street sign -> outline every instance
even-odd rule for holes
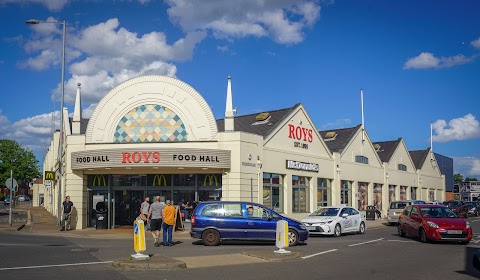
[[[12,178],[10,178],[6,180],[5,185],[5,186],[11,190],[16,191],[18,187],[18,184],[16,180]]]
[[[45,188],[51,188],[52,186],[52,182],[48,181],[50,182],[45,182]]]
[[[55,171],[45,171],[44,174],[44,179],[47,180],[55,181],[56,180],[56,176]]]

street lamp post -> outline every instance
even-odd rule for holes
[[[61,223],[61,192],[63,172],[63,146],[64,124],[64,118],[63,114],[64,102],[64,92],[65,70],[65,59],[66,37],[66,21],[44,21],[33,19],[31,19],[26,21],[27,24],[39,24],[44,23],[59,24],[63,24],[62,49],[62,62],[61,85],[61,93],[60,116],[60,132],[58,154],[58,158],[59,168],[58,166],[59,174],[58,182],[57,201],[57,224],[60,225]]]

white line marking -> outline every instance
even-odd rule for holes
[[[0,268],[0,271],[9,270],[31,269],[44,268],[58,267],[75,266],[87,265],[98,264],[104,264],[111,263],[114,261],[106,261],[102,262],[96,262],[78,263],[66,264],[46,265],[36,266],[18,267],[14,267]]]
[[[474,223],[472,222],[476,222],[480,221],[480,219],[476,219],[478,220],[473,220],[470,222]]]
[[[382,238],[374,240],[358,243],[356,244],[347,245],[351,247],[365,244],[374,242],[379,241],[384,239],[385,238]]]
[[[305,259],[320,255],[328,253],[337,251],[337,249],[333,249],[331,250],[325,251],[311,255],[305,256],[301,258],[304,259]]]
[[[478,242],[479,244],[480,240],[475,240],[477,241],[472,241],[472,242],[477,244]]]

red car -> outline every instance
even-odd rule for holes
[[[412,205],[405,208],[398,221],[398,235],[404,237],[405,235],[418,236],[421,242],[436,241],[457,241],[463,244],[468,244],[472,237],[472,230],[469,223],[455,214],[452,210],[445,206],[441,205],[423,204],[425,205]]]

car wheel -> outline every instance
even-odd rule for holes
[[[334,229],[334,236],[337,237],[341,236],[342,232],[340,224],[337,224]]]
[[[299,242],[299,236],[297,232],[293,229],[289,229],[288,232],[288,238],[289,246],[297,246]]]
[[[400,224],[398,224],[397,228],[398,236],[403,237],[407,236],[406,235],[406,234],[403,230]]]
[[[365,232],[365,226],[364,222],[361,222],[360,227],[359,225],[359,229],[357,233],[360,234],[364,234]]]
[[[428,238],[427,238],[425,230],[422,228],[421,227],[419,233],[420,239],[420,240],[423,244],[424,243],[428,242]]]
[[[205,246],[215,246],[219,244],[220,240],[220,235],[218,231],[213,229],[208,229],[204,231],[202,235],[202,240]]]

